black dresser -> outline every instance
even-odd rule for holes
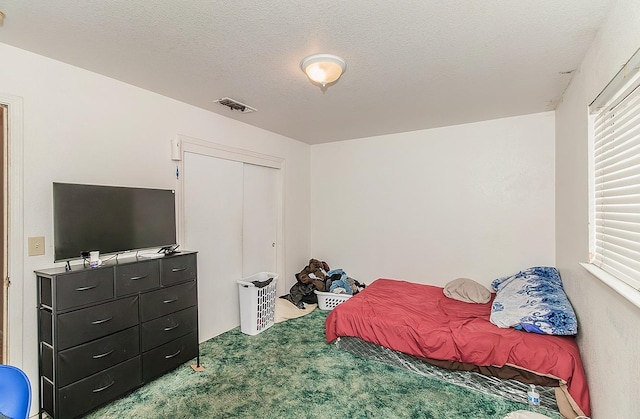
[[[38,286],[38,311],[40,410],[55,418],[73,418],[86,413],[142,385],[188,361],[199,356],[197,312],[197,252],[180,252],[155,259],[141,258],[124,259],[118,262],[108,262],[97,268],[74,266],[69,272],[62,267],[36,271]]]

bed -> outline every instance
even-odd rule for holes
[[[380,278],[376,280],[359,293],[333,309],[326,319],[326,341],[330,343],[341,337],[355,337],[363,341],[426,360],[431,360],[447,368],[466,368],[470,365],[483,367],[481,373],[499,376],[502,369],[517,379],[518,371],[523,372],[523,376],[538,377],[544,382],[550,379],[557,384],[556,397],[561,414],[566,417],[574,418],[581,415],[590,416],[590,401],[586,379],[578,347],[574,336],[556,336],[529,332],[509,327],[498,327],[490,321],[495,294],[491,294],[488,303],[471,304],[444,296],[443,288],[400,280]]]

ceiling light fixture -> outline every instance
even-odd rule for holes
[[[344,59],[335,55],[322,53],[311,55],[303,59],[300,64],[302,70],[312,82],[319,84],[323,90],[329,85],[337,81],[346,70],[346,63]]]

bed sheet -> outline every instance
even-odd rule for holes
[[[512,329],[500,329],[489,321],[493,297],[487,304],[471,304],[447,298],[440,287],[391,279],[377,279],[354,297],[339,305],[328,315],[326,322],[326,340],[331,343],[340,336],[352,336],[408,354],[427,358],[468,363],[483,366],[510,366],[558,379],[575,411],[579,414],[590,416],[590,402],[588,388],[579,350],[574,337],[541,335]]]

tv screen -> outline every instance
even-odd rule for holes
[[[54,258],[55,262],[81,258],[81,253],[98,250],[101,254],[108,254],[175,245],[176,239],[175,191],[171,190],[62,183],[53,182]]]

